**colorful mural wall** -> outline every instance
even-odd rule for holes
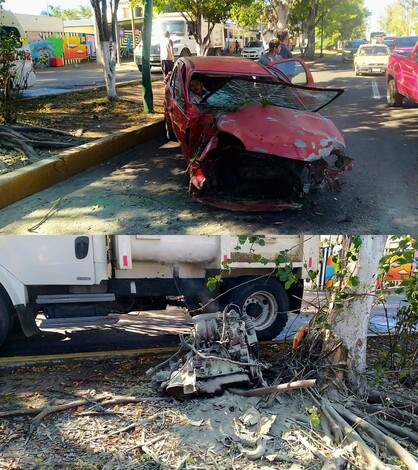
[[[51,58],[62,58],[66,63],[70,63],[85,59],[96,59],[96,52],[94,34],[76,33],[44,33],[28,32],[29,45],[32,57],[36,63],[41,61],[44,57]]]

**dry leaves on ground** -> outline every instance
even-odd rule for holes
[[[267,468],[300,470],[366,468],[357,443],[346,439],[338,443],[328,437],[323,418],[316,422],[318,394],[300,390],[271,397],[242,397],[227,392],[218,397],[180,400],[162,395],[151,388],[145,376],[147,370],[167,357],[142,355],[135,358],[125,359],[112,358],[95,361],[76,361],[63,364],[33,365],[0,370],[0,403],[2,412],[22,409],[25,413],[6,418],[0,414],[0,468],[38,469],[42,468],[137,469],[254,469]],[[404,466],[382,442],[378,445],[368,438],[367,442],[392,469],[412,468]],[[272,362],[285,354],[289,349],[289,344],[267,345],[261,346],[261,360]],[[344,410],[361,408],[362,403],[353,397],[346,397],[340,403],[347,407],[339,410],[342,414],[350,412]],[[383,411],[376,405],[371,416],[379,414],[382,419],[390,415],[407,411],[391,408],[386,404]],[[406,437],[401,445],[417,455],[416,446]],[[394,396],[407,393],[402,387],[391,390]],[[326,402],[329,410],[339,409],[338,403]],[[381,390],[388,392],[391,384],[386,381]],[[413,390],[410,394],[411,403],[414,396]]]
[[[73,139],[74,145],[80,145],[85,142],[100,138],[134,126],[141,126],[154,122],[162,117],[163,109],[163,82],[153,82],[154,104],[154,114],[143,114],[141,85],[139,83],[127,84],[118,88],[119,101],[108,101],[105,89],[87,89],[74,92],[31,99],[24,99],[19,102],[18,121],[16,125],[29,127],[38,126],[67,132]],[[20,149],[2,145],[0,135],[0,175],[28,165],[39,159],[47,158],[58,153],[60,149],[36,149],[37,156],[31,158]],[[68,141],[69,138],[53,136],[44,131],[38,136],[38,140],[53,139],[60,142]]]

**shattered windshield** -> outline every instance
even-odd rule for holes
[[[310,87],[301,87],[273,81],[260,80],[248,78],[232,78],[211,94],[204,100],[209,106],[227,111],[233,111],[256,103],[260,103],[265,106],[270,105],[306,111],[317,111],[338,97],[344,91],[341,89],[325,89]]]

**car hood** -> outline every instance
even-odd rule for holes
[[[344,139],[332,121],[316,113],[269,105],[265,106],[258,103],[224,114],[218,118],[217,125],[219,131],[231,134],[238,138],[243,144],[247,151],[275,155],[291,159],[306,161],[314,161],[327,156],[335,149],[339,150],[345,147]]]

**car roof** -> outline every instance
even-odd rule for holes
[[[271,76],[271,74],[259,64],[249,59],[239,57],[219,56],[198,56],[196,57],[188,57],[182,58],[185,64],[188,64],[194,72],[207,73],[218,73],[252,75]]]

